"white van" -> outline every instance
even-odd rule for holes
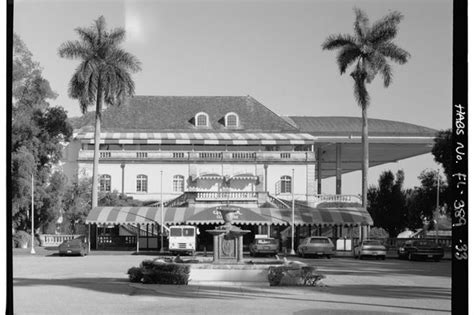
[[[191,255],[194,255],[196,248],[196,235],[199,234],[199,230],[195,226],[182,225],[178,226],[169,226],[169,250],[172,255],[182,254],[187,253]]]

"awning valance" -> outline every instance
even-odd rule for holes
[[[229,178],[232,180],[257,180],[258,178],[259,177],[251,174],[238,174],[240,175],[235,175]]]
[[[295,225],[373,225],[372,219],[367,211],[363,208],[295,208]],[[102,225],[117,224],[161,224],[161,207],[95,207],[89,214],[86,220],[86,224],[98,224]],[[193,207],[164,208],[163,218],[165,225],[180,224],[222,224],[223,221],[218,210],[219,206],[205,208]],[[272,208],[244,207],[235,206],[238,210],[235,215],[234,223],[239,224],[266,225],[291,225],[292,209]]]
[[[101,143],[116,144],[192,144],[215,145],[280,145],[291,144],[296,145],[311,144],[315,141],[315,137],[309,134],[303,133],[262,133],[256,132],[252,133],[212,132],[184,132],[152,133],[129,132],[125,133],[104,132],[100,134]],[[94,143],[94,136],[93,132],[80,132],[73,135],[75,138],[80,140],[84,143]]]
[[[201,175],[197,175],[196,178],[199,179],[216,180],[220,180],[224,178],[224,176],[217,174],[199,174]]]

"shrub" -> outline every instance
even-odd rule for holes
[[[142,269],[139,267],[131,267],[127,272],[127,273],[129,276],[130,283],[131,282],[141,282],[141,281],[143,277]]]
[[[276,286],[280,284],[282,277],[283,279],[283,274],[284,268],[283,270],[282,266],[275,267],[271,266],[273,267],[269,267],[268,279],[270,286]]]
[[[150,284],[154,283],[159,284],[180,284],[187,285],[189,279],[190,267],[189,265],[165,262],[160,260],[143,260],[139,267],[131,267],[128,271],[129,278],[131,282],[142,282],[146,284]]]
[[[325,276],[321,274],[317,273],[316,267],[312,266],[304,266],[287,265],[283,266],[275,266],[269,267],[268,274],[268,279],[270,286],[285,285],[295,285],[314,286],[319,285],[319,281],[325,278]]]
[[[31,235],[25,231],[17,231],[13,237],[13,241],[15,245],[14,247],[23,247],[28,246],[29,242],[30,244]]]

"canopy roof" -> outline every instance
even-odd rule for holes
[[[116,144],[184,144],[221,145],[285,145],[293,144],[291,145],[314,144],[314,137],[308,134],[300,133],[274,133],[256,132],[252,133],[224,132],[204,132],[199,132],[107,132],[101,133],[101,143]],[[94,132],[80,131],[73,136],[85,143],[94,143]]]
[[[337,146],[341,146],[341,166],[343,174],[361,169],[362,157],[361,137],[362,121],[361,117],[323,117],[300,116],[283,117],[302,132],[310,134],[315,137],[315,152],[320,147],[321,157],[321,179],[336,176],[336,156]],[[369,118],[368,122],[369,140],[369,167],[397,161],[431,152],[437,130],[404,122]]]
[[[373,222],[368,212],[362,208],[358,207],[333,208],[325,207],[323,208],[295,208],[295,225],[373,225]],[[95,207],[89,214],[85,224],[98,224],[102,225],[119,224],[160,224],[161,220],[161,207]],[[223,224],[223,221],[218,210],[219,206],[205,208],[193,207],[164,208],[163,218],[165,225],[182,224]],[[272,225],[291,225],[291,220],[292,210],[280,208],[265,208],[232,206],[238,208],[234,221],[237,224]]]

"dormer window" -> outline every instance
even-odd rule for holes
[[[197,114],[196,113],[195,119],[195,123],[196,127],[208,127],[209,123],[209,117],[207,113],[202,112]]]
[[[238,115],[235,113],[231,112],[231,113],[226,114],[225,119],[225,126],[228,127],[238,127],[239,123]]]

